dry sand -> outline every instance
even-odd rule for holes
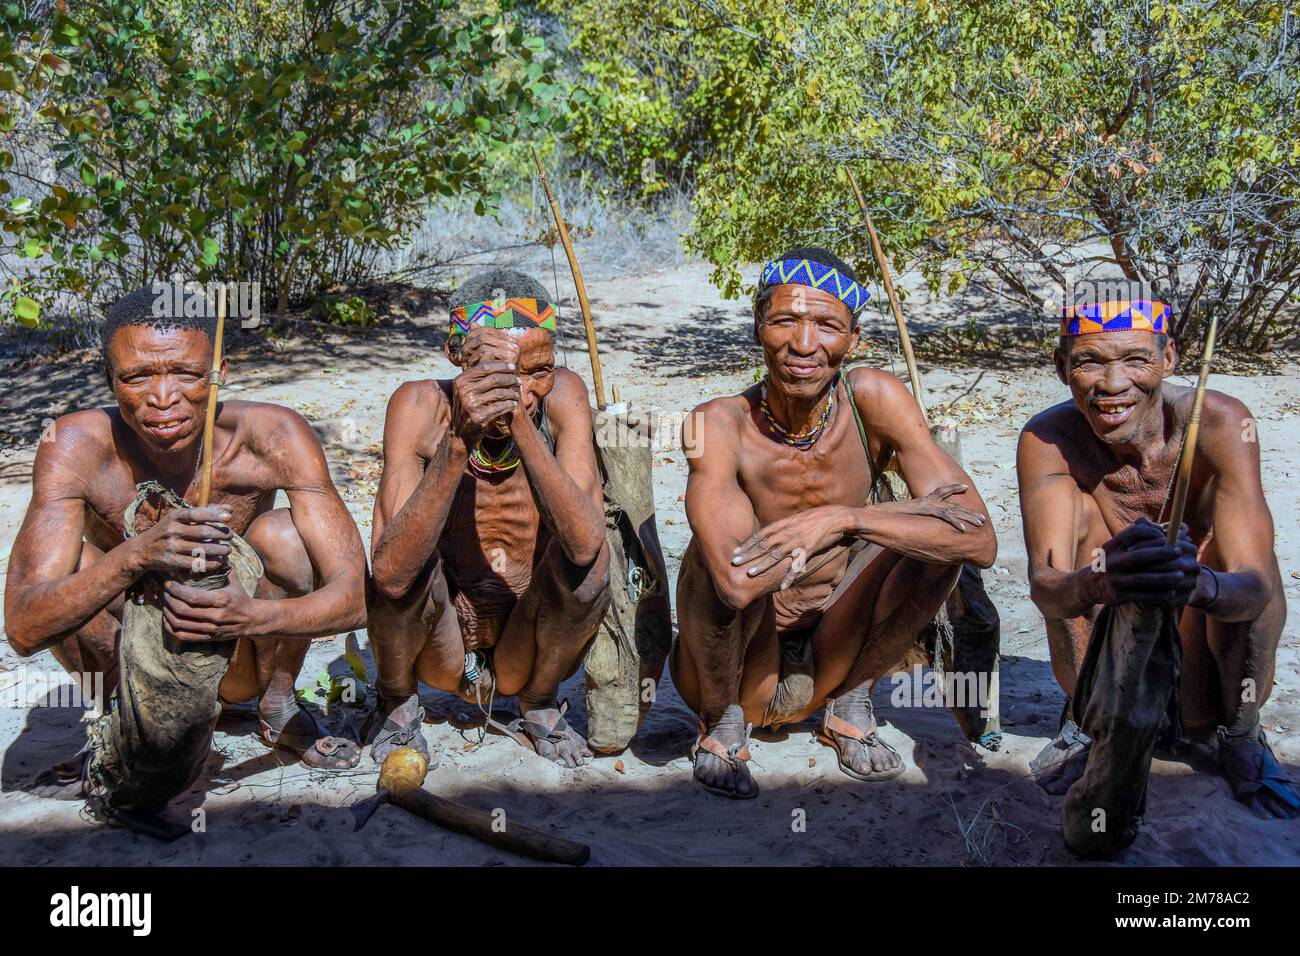
[[[1054,732],[1063,698],[1051,675],[1042,622],[1028,598],[1013,462],[1017,430],[1033,412],[1066,396],[1045,363],[1018,365],[1009,359],[971,367],[923,367],[930,405],[955,401],[966,464],[989,505],[1001,543],[997,564],[984,578],[1002,619],[1001,703],[1005,746],[994,754],[967,744],[947,710],[891,707],[888,681],[875,694],[884,736],[903,753],[909,769],[901,779],[881,785],[855,783],[838,771],[833,753],[813,740],[811,722],[756,737],[753,766],[763,792],[757,801],[731,803],[693,785],[687,751],[695,721],[666,679],[654,709],[628,752],[576,771],[561,770],[495,734],[481,739],[474,708],[426,689],[427,737],[441,756],[426,785],[438,793],[588,842],[594,864],[1073,864],[1058,835],[1062,798],[1046,796],[1027,776],[1027,763]],[[0,853],[8,864],[503,864],[521,859],[383,806],[361,832],[353,832],[352,804],[372,793],[377,772],[367,757],[356,772],[311,772],[258,745],[249,714],[223,719],[206,772],[169,813],[183,822],[201,807],[207,829],[170,844],[84,822],[79,803],[33,793],[38,772],[77,751],[84,737],[78,710],[0,707]],[[288,340],[278,354],[243,354],[248,338],[235,335],[229,396],[283,403],[301,410],[322,433],[339,488],[368,540],[385,400],[402,380],[450,372],[439,351],[442,312],[434,307],[410,321],[359,336],[327,331],[314,341]],[[619,383],[624,399],[672,419],[709,396],[735,392],[751,381],[756,358],[744,304],[718,298],[702,265],[590,285],[604,348],[606,382]],[[1300,864],[1300,821],[1259,820],[1232,799],[1225,781],[1179,762],[1154,762],[1146,828],[1121,862],[1132,864]],[[1214,375],[1211,385],[1243,398],[1257,416],[1290,618],[1279,655],[1276,690],[1262,713],[1279,758],[1300,780],[1300,677],[1297,666],[1300,590],[1300,511],[1297,507],[1300,369],[1288,365],[1282,375],[1250,378]],[[32,457],[45,418],[109,398],[97,365],[66,360],[9,375],[0,400],[0,436],[17,436],[0,455],[0,575],[26,505]],[[686,464],[666,438],[654,461],[660,532],[673,579],[689,536],[682,508]],[[341,638],[314,642],[298,686],[308,686],[321,672],[346,673]],[[47,652],[24,661],[0,643],[0,688],[29,671],[57,668]],[[591,379],[572,317],[565,336],[564,362]],[[577,726],[585,726],[580,674],[564,687]],[[328,720],[337,729],[359,725],[361,708],[334,708]],[[916,316],[944,315],[919,295],[908,308]],[[871,360],[902,373],[901,363],[877,349]],[[359,642],[374,673],[363,631]]]

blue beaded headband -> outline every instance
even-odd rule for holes
[[[765,265],[760,280],[760,287],[784,284],[798,284],[828,292],[844,302],[854,316],[858,316],[870,298],[870,294],[855,281],[843,275],[833,267],[817,261],[806,259],[794,259],[774,260]]]

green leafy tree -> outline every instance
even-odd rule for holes
[[[537,8],[560,19],[568,42],[562,54],[583,97],[575,98],[569,138],[572,153],[603,171],[625,196],[645,201],[671,186],[691,192],[698,170],[715,156],[722,142],[761,134],[774,95],[767,82],[775,78],[764,69],[765,39],[749,25],[735,22],[724,12],[698,0],[673,0],[651,5],[620,0],[541,0]]]
[[[503,3],[460,4],[454,0],[298,0],[270,5],[263,0],[86,0],[53,28],[70,47],[65,75],[41,108],[60,179],[47,184],[46,200],[75,206],[32,252],[77,266],[43,273],[52,290],[99,294],[171,276],[256,280],[281,311],[293,296],[362,276],[378,254],[406,240],[432,198],[456,194],[474,196],[478,213],[490,212],[499,198],[487,173],[492,153],[529,134],[563,125],[541,40],[503,22]],[[79,184],[85,195],[68,190],[67,178]]]
[[[64,83],[72,68],[65,56],[74,46],[66,32],[69,23],[62,4],[11,1],[0,6],[4,28],[0,35],[0,262],[7,279],[0,293],[0,312],[7,311],[21,326],[36,327],[41,315],[38,286],[31,269],[10,264],[42,257],[51,247],[49,238],[78,228],[83,213],[94,204],[75,183],[57,186],[47,181],[48,153],[40,112],[48,97]],[[66,251],[60,246],[54,268],[58,268]]]
[[[862,180],[889,253],[899,264],[918,263],[935,289],[971,280],[1049,311],[1087,276],[1106,269],[1173,303],[1179,319],[1173,331],[1185,345],[1211,311],[1219,313],[1224,341],[1257,349],[1278,332],[1300,289],[1300,110],[1300,20],[1284,3],[1129,2],[1122,0],[888,0],[864,5],[810,0],[717,0],[708,9],[764,36],[763,74],[753,84],[788,91],[769,136],[729,137],[701,170],[692,247],[720,266],[716,278],[734,293],[741,286],[735,262],[762,258],[787,241],[814,240],[857,251],[867,248],[841,167],[851,163]]]

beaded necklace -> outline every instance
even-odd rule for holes
[[[775,420],[771,413],[768,403],[768,377],[763,380],[760,392],[760,410],[769,431],[787,445],[804,449],[812,447],[825,431],[831,418],[836,400],[835,396],[839,380],[838,373],[833,381],[824,407],[817,423],[800,433],[792,433]]]
[[[521,459],[514,441],[512,437],[505,447],[496,456],[484,451],[481,440],[469,451],[468,464],[475,470],[482,474],[488,475],[512,471],[520,464]]]

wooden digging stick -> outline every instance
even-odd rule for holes
[[[1188,422],[1177,468],[1175,488],[1167,532],[1167,544],[1171,546],[1177,543],[1186,504],[1198,436],[1201,413],[1217,335],[1217,316],[1212,316],[1202,353],[1198,380],[1191,415]]]
[[[530,147],[535,164],[556,224],[557,230],[570,266],[584,323],[592,370],[597,407],[603,410],[606,406],[604,383],[597,346],[595,328],[585,286],[570,238],[558,204],[554,196],[535,148]]]
[[[482,810],[462,805],[438,796],[421,787],[386,793],[387,801],[438,825],[470,836],[494,846],[541,860],[579,866],[586,863],[590,856],[590,846],[549,834],[505,818],[502,829],[493,815]]]
[[[391,803],[433,823],[470,836],[494,846],[545,861],[581,866],[590,859],[590,846],[552,835],[506,818],[456,803],[424,789],[423,784],[429,768],[428,759],[411,747],[397,747],[387,755],[381,766],[375,795],[353,808],[359,818],[354,829],[363,828],[380,804]]]
[[[217,315],[212,366],[202,445],[202,469],[198,503],[198,507],[206,507],[209,503],[213,471],[213,444],[223,352],[223,330],[226,313],[226,287],[223,283],[218,291]]]
[[[845,169],[861,210],[865,218],[874,257],[878,266],[896,324],[914,396],[923,416],[926,417],[926,413],[918,370],[906,324],[901,310],[901,306],[893,284],[889,268],[875,229],[873,220],[854,174],[846,165]]]

